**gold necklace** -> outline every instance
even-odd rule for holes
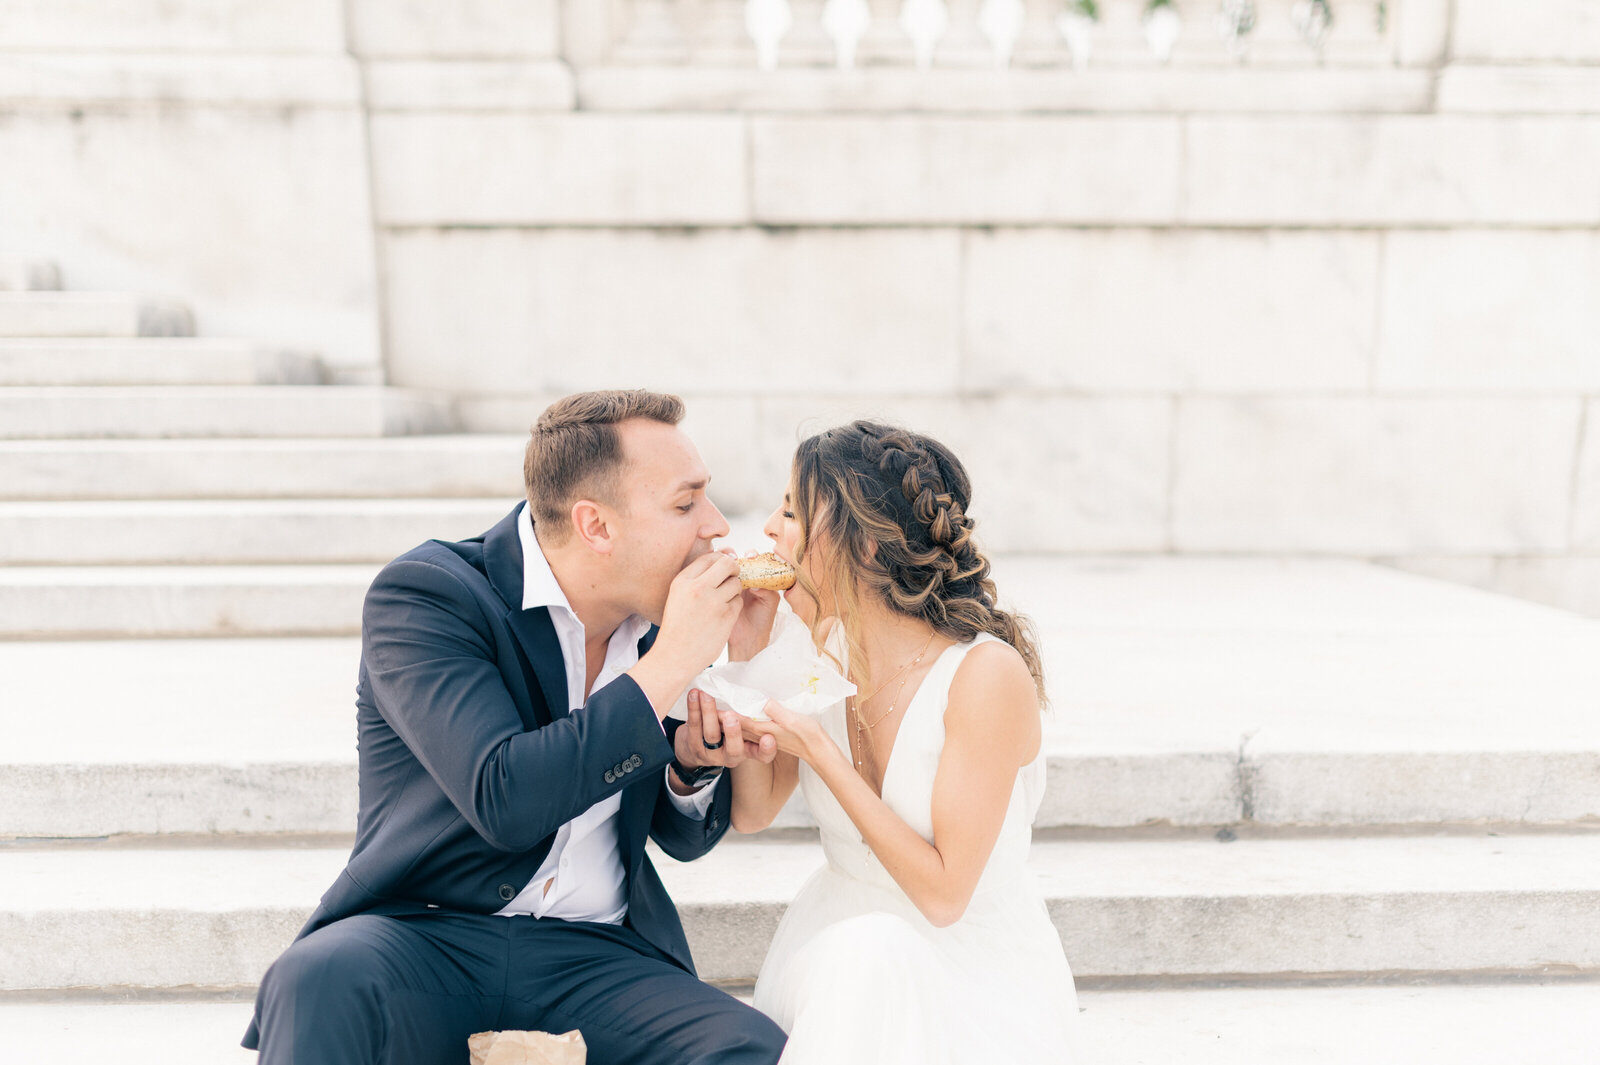
[[[909,680],[909,671],[922,661],[930,647],[936,633],[930,633],[930,636],[916,656],[881,685],[866,699],[855,702],[852,708],[854,715],[854,732],[856,763],[858,770],[864,765],[865,759],[863,739],[866,733],[892,715]],[[859,708],[865,702],[869,702],[882,692],[887,685],[898,677],[902,678],[888,709],[881,714],[870,724],[864,722]]]

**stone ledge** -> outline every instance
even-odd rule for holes
[[[1029,860],[1075,972],[1081,977],[1316,974],[1402,970],[1439,976],[1484,970],[1537,972],[1554,966],[1600,972],[1600,932],[1591,916],[1600,899],[1600,834],[1430,838],[1245,841],[1035,842]],[[195,849],[49,848],[0,851],[0,988],[241,986],[253,983],[284,946],[348,857],[343,849]],[[656,852],[653,858],[682,915],[702,978],[746,981],[756,974],[778,920],[801,884],[823,861],[817,842],[734,839],[695,863],[679,864]]]
[[[1565,113],[1590,114],[1600,113],[1600,67],[1520,66],[1479,66],[1455,64],[1442,69],[1439,77],[1437,106],[1440,112],[1459,112],[1541,114]]]
[[[384,387],[299,385],[255,386],[196,386],[124,386],[14,387],[0,390],[0,434],[9,439],[200,437],[358,437],[450,432],[456,427],[450,398],[432,393]]]
[[[577,99],[585,110],[656,111],[840,112],[1177,113],[1222,111],[1242,113],[1323,112],[1366,113],[1420,112],[1432,109],[1432,73],[1418,70],[1355,69],[1187,68],[1057,70],[936,70],[927,74],[911,69],[784,69],[768,72],[751,69],[707,67],[618,67],[579,68],[576,73]]]
[[[375,111],[572,111],[576,102],[572,71],[564,64],[556,62],[522,62],[479,60],[446,61],[430,60],[372,60],[365,64],[368,107]]]
[[[1600,983],[1576,982],[1495,982],[1464,986],[1392,986],[1173,988],[1126,990],[1078,989],[1084,1059],[1106,1065],[1183,1062],[1187,1065],[1326,1065],[1330,1062],[1407,1062],[1413,1065],[1501,1065],[1514,1061],[1535,1061],[1545,1065],[1592,1065],[1600,1046],[1581,1018],[1600,1014]],[[115,1046],[122,1065],[255,1065],[256,1054],[235,1046],[253,1012],[249,996],[221,1002],[194,995],[175,1001],[13,1001],[0,1003],[0,1022],[11,1050],[30,1065],[80,1065],[84,1046]]]
[[[445,436],[249,439],[0,441],[0,498],[16,500],[338,498],[499,496],[515,500],[523,493],[521,467],[526,435],[451,435]]]
[[[358,68],[352,59],[342,56],[261,55],[257,54],[89,53],[0,53],[0,103],[8,107],[94,108],[109,105],[181,103],[208,106],[357,108],[362,98]]]

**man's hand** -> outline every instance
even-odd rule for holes
[[[653,647],[628,673],[643,690],[660,718],[664,716],[693,677],[718,658],[741,611],[741,593],[737,563],[731,555],[710,551],[687,565],[671,583],[660,629]]]
[[[769,644],[781,594],[771,589],[744,589],[741,598],[741,610],[729,636],[728,648],[730,661],[748,661]]]
[[[771,764],[779,749],[774,738],[754,736],[745,732],[740,715],[732,711],[719,711],[713,698],[694,688],[688,695],[686,723],[676,731],[674,755],[677,761],[688,768],[713,765],[732,768],[749,759]],[[679,794],[690,794],[694,789],[682,784],[674,775],[670,783]]]

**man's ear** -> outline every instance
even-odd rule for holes
[[[575,536],[597,554],[608,555],[615,549],[613,516],[609,507],[585,498],[573,504],[570,516]]]

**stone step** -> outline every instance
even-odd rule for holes
[[[120,293],[35,291],[19,292],[0,291],[0,337],[24,338],[55,337],[186,337],[195,335],[192,311],[184,303],[153,297]]]
[[[76,639],[113,636],[150,637],[249,635],[334,635],[358,633],[362,599],[378,566],[353,564],[312,566],[12,567],[0,571],[0,639],[29,638]]]
[[[450,398],[426,392],[366,386],[278,387],[106,387],[43,388],[21,387],[0,389],[0,432],[6,439],[228,437],[363,437],[450,432],[456,425]]]
[[[1035,841],[1031,862],[1075,972],[1082,978],[1272,978],[1387,973],[1422,975],[1600,973],[1600,832],[1592,834],[1212,841]],[[142,848],[102,844],[0,849],[0,989],[249,987],[285,946],[344,863],[346,848]],[[820,845],[810,840],[734,839],[696,863],[681,864],[656,854],[657,865],[680,910],[703,978],[747,981],[756,975],[777,921],[801,885],[822,860]]]
[[[1246,840],[1110,841],[1035,841],[1030,860],[1075,973],[1082,977],[1278,976],[1339,973],[1600,972],[1600,832],[1575,835]],[[820,844],[753,838],[718,848],[699,862],[683,864],[656,854],[656,866],[681,910],[701,974],[711,980],[754,976],[784,908],[822,859]]]
[[[0,440],[0,500],[125,500],[253,498],[520,497],[523,493],[521,465],[526,436],[462,434],[380,438],[160,440]]]
[[[0,291],[53,291],[61,289],[61,277],[57,264],[52,261],[22,256],[12,256],[0,255]]]
[[[1592,691],[1600,690],[1599,622],[1409,575],[1348,564],[1170,560],[1075,562],[998,557],[1000,587],[1018,589],[1017,604],[1037,619],[1056,706],[1046,730],[1051,783],[1037,822],[1047,827],[1424,825],[1451,822],[1559,825],[1600,818],[1600,716],[1593,713]],[[349,832],[354,813],[353,685],[360,643],[350,638],[63,641],[72,631],[225,631],[274,624],[288,631],[353,631],[373,565],[13,568],[0,571],[0,625],[15,638],[49,622],[53,640],[0,642],[0,669],[10,697],[0,701],[0,836],[188,832]],[[804,827],[810,818],[795,806],[778,823]],[[219,701],[237,709],[219,718]]]
[[[517,502],[513,498],[470,499],[260,500],[0,502],[0,565],[93,565],[310,563],[385,562],[430,538],[457,540],[480,534],[501,519]]]
[[[0,339],[0,386],[255,385],[259,384],[312,385],[323,383],[323,366],[315,356],[246,341],[179,338]]]
[[[1588,982],[1408,986],[1254,987],[1188,989],[1078,990],[1084,1061],[1107,1065],[1363,1065],[1404,1062],[1408,1065],[1500,1065],[1523,1061],[1549,1065],[1591,1065],[1600,1058],[1600,1035],[1587,1019],[1600,1012],[1600,984]],[[250,1065],[257,1056],[236,1046],[252,1012],[249,1001],[82,1002],[0,1002],[0,1026],[15,1057],[32,1065],[80,1065],[89,1052],[113,1052],[122,1065]]]

